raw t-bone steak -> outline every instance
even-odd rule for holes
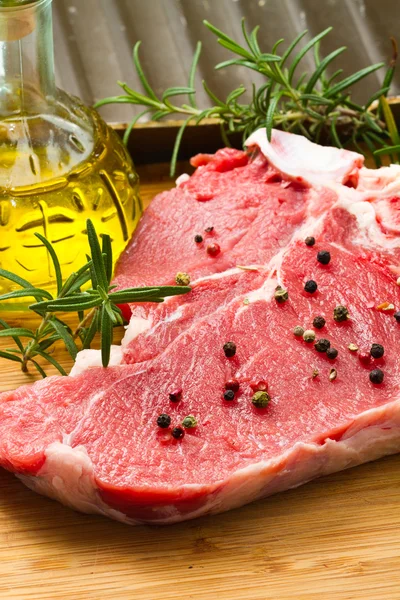
[[[190,273],[193,290],[187,295],[168,299],[164,304],[135,306],[123,345],[113,350],[113,366],[102,370],[96,351],[85,351],[79,356],[71,377],[56,377],[0,395],[0,465],[16,473],[29,487],[84,512],[100,513],[132,524],[140,522],[171,523],[236,507],[261,497],[305,483],[310,479],[400,451],[400,312],[399,262],[400,248],[400,166],[371,170],[362,167],[363,157],[351,152],[314,145],[304,138],[274,130],[270,144],[261,129],[248,139],[249,154],[225,148],[212,156],[198,156],[193,162],[197,169],[193,176],[180,178],[176,188],[157,197],[146,212],[116,271],[116,283],[120,286],[172,283],[178,271]],[[192,414],[198,426],[183,429],[182,420]]]

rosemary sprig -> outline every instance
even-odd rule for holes
[[[345,51],[346,47],[341,47],[321,59],[319,55],[319,45],[321,40],[332,31],[331,27],[317,35],[295,53],[296,48],[308,31],[301,32],[282,55],[278,54],[278,49],[283,39],[278,40],[273,46],[271,52],[262,52],[258,40],[259,26],[249,33],[243,19],[242,26],[244,44],[239,43],[205,20],[204,25],[217,37],[218,43],[234,54],[234,58],[215,65],[217,70],[237,65],[257,72],[265,77],[265,83],[258,89],[253,85],[251,101],[247,104],[239,102],[246,90],[243,84],[230,93],[225,100],[218,99],[203,80],[203,86],[212,104],[210,108],[199,108],[196,101],[194,79],[201,52],[201,43],[197,44],[191,68],[187,87],[170,87],[159,97],[151,87],[141,65],[139,55],[140,41],[134,46],[133,61],[143,88],[141,92],[132,89],[126,83],[118,82],[126,94],[102,99],[96,106],[113,103],[131,103],[145,108],[132,121],[125,134],[125,143],[129,139],[132,129],[142,116],[149,114],[154,122],[178,113],[185,118],[177,134],[171,162],[171,177],[175,172],[177,156],[184,131],[190,123],[197,124],[208,117],[220,120],[224,143],[229,143],[229,135],[235,132],[241,132],[244,140],[257,128],[265,126],[270,137],[272,127],[278,127],[291,132],[302,134],[317,142],[340,146],[350,143],[358,147],[359,142],[364,142],[371,152],[387,148],[390,137],[385,120],[381,119],[382,110],[372,112],[371,107],[375,101],[387,95],[393,78],[398,49],[392,38],[393,56],[385,75],[382,86],[362,105],[351,101],[351,89],[358,82],[372,73],[384,67],[384,63],[374,64],[340,80],[341,70],[328,77],[327,72],[335,59]],[[296,79],[299,65],[306,54],[312,51],[314,56],[315,70]],[[188,96],[188,102],[179,104],[172,99],[182,95]]]
[[[108,366],[113,338],[113,327],[125,324],[119,304],[145,302],[163,302],[165,297],[188,293],[191,288],[182,286],[165,286],[132,288],[117,290],[111,285],[112,271],[112,247],[109,235],[103,235],[101,246],[93,224],[88,219],[87,230],[90,252],[86,262],[79,270],[63,280],[61,268],[56,252],[50,242],[39,233],[35,234],[46,247],[52,260],[56,276],[57,290],[55,297],[45,290],[33,287],[29,282],[10,272],[0,269],[0,276],[13,282],[22,288],[0,296],[0,301],[32,297],[36,301],[28,307],[42,319],[35,331],[24,327],[10,327],[5,321],[0,319],[0,338],[11,337],[17,346],[0,352],[0,357],[19,363],[23,372],[27,372],[29,365],[33,365],[43,377],[47,377],[45,371],[37,361],[38,356],[55,366],[62,375],[66,375],[63,368],[51,353],[52,345],[61,340],[74,360],[79,350],[89,348],[97,332],[100,333],[102,362],[104,367]],[[79,325],[73,330],[69,324],[59,317],[59,313],[78,313]]]

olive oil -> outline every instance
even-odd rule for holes
[[[55,291],[55,274],[47,250],[34,234],[38,232],[53,244],[66,277],[85,263],[88,246],[85,225],[88,218],[92,220],[99,234],[110,234],[112,241],[115,260],[124,248],[140,217],[141,207],[138,191],[138,179],[129,156],[119,138],[104,122],[95,111],[85,106],[77,99],[55,88],[52,46],[51,0],[0,0],[0,267],[16,274],[38,287]],[[5,294],[19,286],[0,277],[0,294]],[[7,301],[7,310],[12,307]]]
[[[94,126],[93,139],[74,138],[71,134],[58,145],[32,148],[19,148],[20,144],[5,143],[0,132],[0,267],[17,274],[37,287],[53,289],[55,280],[51,261],[46,249],[34,233],[38,232],[52,242],[59,258],[63,271],[67,275],[84,264],[88,248],[85,224],[88,217],[92,220],[99,234],[109,234],[113,242],[113,251],[116,258],[125,246],[141,214],[141,207],[138,191],[138,179],[129,157],[117,136],[94,112],[82,106],[81,110],[90,113]],[[0,277],[0,294],[6,293],[17,286]],[[29,124],[30,128],[40,127],[40,119],[36,118]],[[67,169],[70,162],[74,165],[72,169]],[[84,160],[78,160],[83,154]],[[49,159],[53,153],[54,160]]]

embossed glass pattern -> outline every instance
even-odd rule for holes
[[[54,283],[54,275],[46,249],[34,235],[37,230],[54,244],[65,273],[71,272],[81,265],[87,251],[85,224],[87,218],[91,218],[100,234],[107,233],[111,236],[116,258],[123,249],[139,219],[141,208],[138,192],[138,179],[130,159],[118,137],[93,110],[86,107],[76,98],[66,94],[55,87],[53,62],[51,0],[40,1],[15,7],[4,7],[0,1],[0,267],[17,273],[39,287],[51,288]],[[10,283],[0,279],[0,294],[10,290]]]

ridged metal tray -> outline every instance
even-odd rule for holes
[[[89,105],[106,96],[118,94],[117,80],[127,81],[133,88],[140,90],[141,86],[132,63],[132,49],[135,42],[142,39],[141,58],[150,82],[156,91],[161,93],[168,86],[186,84],[194,49],[199,39],[204,43],[197,76],[198,97],[200,105],[208,106],[208,99],[201,89],[201,80],[205,79],[216,94],[223,97],[243,82],[249,89],[253,80],[257,82],[250,71],[237,68],[226,69],[216,73],[213,66],[231,55],[217,44],[216,39],[201,23],[205,18],[239,40],[241,34],[241,18],[245,17],[249,28],[260,25],[260,42],[267,52],[280,36],[290,42],[301,30],[308,29],[308,39],[328,26],[334,26],[334,31],[322,41],[321,51],[325,54],[342,45],[348,46],[348,51],[337,59],[334,69],[343,68],[345,75],[378,61],[388,61],[391,53],[390,35],[396,37],[400,29],[400,0],[274,0],[54,0],[54,25],[57,80],[60,87],[79,96]],[[132,138],[132,151],[137,162],[145,163],[169,159],[175,132],[176,122],[155,127],[150,123],[143,122]],[[206,125],[207,131],[193,127],[185,137],[181,156],[185,157],[194,151],[211,151],[220,144],[219,134],[212,125]],[[122,129],[139,109],[131,105],[112,105],[101,108],[101,112],[107,121]],[[373,74],[355,87],[353,99],[362,101],[379,88],[384,74],[383,70]],[[392,94],[400,93],[400,69],[393,80]],[[303,71],[313,68],[307,57],[302,62]]]

